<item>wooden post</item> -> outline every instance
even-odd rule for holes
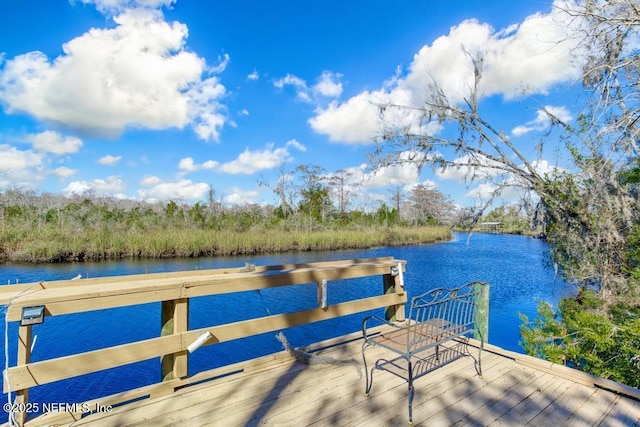
[[[318,307],[326,311],[328,310],[328,304],[327,285],[327,281],[328,280],[324,279],[317,283],[317,295]]]
[[[483,339],[486,344],[488,340],[489,304],[489,291],[490,287],[488,283],[480,282],[476,282],[475,285],[476,295],[474,319],[475,326],[474,339],[478,340]]]
[[[188,331],[189,298],[181,299],[162,302],[161,322],[162,322],[161,336],[176,334]],[[179,352],[162,356],[161,361],[162,368],[161,377],[162,381],[186,377],[188,374],[188,353],[185,349],[184,351]]]
[[[397,267],[392,267],[392,271],[388,274],[383,275],[383,288],[385,294],[395,293],[400,294],[404,294],[404,283],[402,271],[402,264],[399,263]],[[401,322],[405,320],[405,308],[403,303],[398,305],[390,306],[385,308],[385,320]],[[398,268],[396,272],[392,272],[394,268]]]
[[[31,348],[33,341],[32,325],[28,325],[24,326],[20,326],[18,332],[17,366],[26,365],[30,363],[31,355]],[[16,391],[15,403],[19,405],[22,404],[26,406],[29,399],[29,388]],[[23,426],[26,421],[27,416],[27,412],[16,412],[14,414],[15,420],[18,426]]]

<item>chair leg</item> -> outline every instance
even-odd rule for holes
[[[479,349],[478,358],[478,369],[479,377],[482,378],[483,378],[482,368],[481,357],[484,345],[484,338],[482,335],[481,337]]]
[[[369,395],[373,380],[373,369],[372,369],[370,374],[369,372],[365,355],[365,349],[366,349],[368,345],[366,341],[363,344],[362,349],[362,353],[365,375],[366,380],[365,391],[365,396]]]
[[[408,363],[408,410],[409,424],[413,425],[412,403],[414,395],[413,376],[411,360],[409,360]]]

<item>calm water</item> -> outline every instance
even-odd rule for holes
[[[0,283],[21,283],[67,279],[80,274],[84,277],[94,277],[170,271],[244,266],[246,261],[258,265],[265,265],[386,256],[407,260],[406,287],[410,297],[439,286],[452,287],[476,280],[489,282],[491,286],[489,340],[493,344],[519,352],[519,312],[534,318],[538,299],[554,303],[572,291],[554,273],[546,260],[547,245],[540,240],[519,236],[476,234],[469,239],[464,234],[456,234],[453,241],[434,245],[320,253],[301,253],[258,257],[125,261],[81,264],[9,265],[0,267]],[[44,324],[33,327],[36,338],[32,359],[37,361],[159,336],[160,303],[48,318]],[[312,284],[254,292],[192,299],[190,309],[190,328],[196,328],[314,307],[316,303],[316,284]],[[30,401],[42,403],[59,402],[78,402],[157,382],[160,376],[159,360],[155,359],[31,389]],[[191,373],[283,350],[280,344],[270,333],[259,336],[201,348],[190,357]],[[344,318],[285,330],[285,334],[294,346],[300,346],[358,330],[365,313]],[[329,282],[329,303],[375,295],[381,291],[381,279],[377,277],[348,281]],[[15,365],[17,323],[9,326],[9,343],[10,366]]]

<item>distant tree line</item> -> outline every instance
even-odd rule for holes
[[[343,170],[330,173],[316,165],[299,165],[288,171],[283,163],[279,168],[275,184],[261,179],[260,185],[271,189],[279,202],[273,212],[281,219],[293,217],[312,219],[317,223],[336,221],[344,224],[354,222],[376,223],[391,225],[433,225],[452,226],[458,219],[458,210],[450,198],[431,186],[420,184],[409,187],[393,183],[387,187],[386,195],[369,196],[369,200],[359,197],[367,193],[354,178],[352,172]]]
[[[367,205],[354,203],[355,188],[346,173],[325,174],[318,166],[302,165],[294,170],[295,176],[280,177],[275,185],[261,183],[273,190],[278,204],[263,204],[225,205],[217,198],[215,189],[211,186],[205,200],[190,204],[174,200],[153,203],[137,200],[100,196],[91,191],[67,196],[14,188],[0,192],[0,259],[31,261],[102,259],[126,256],[191,256],[278,251],[302,247],[311,248],[324,246],[322,239],[334,240],[328,230],[351,230],[367,228],[394,227],[448,226],[455,222],[455,209],[449,198],[434,189],[419,184],[405,194],[403,187],[394,188],[394,205],[390,206],[384,200]],[[367,243],[355,237],[349,243],[346,232],[341,235],[342,243],[327,243],[328,247],[366,247]],[[375,240],[371,245],[398,242],[421,243],[405,234],[399,235],[391,233],[389,239]],[[266,230],[277,242],[263,244],[254,238]],[[316,233],[314,243],[302,243],[301,234]],[[438,240],[449,233],[445,227]],[[426,232],[424,239],[431,241],[430,232]]]
[[[28,226],[34,228],[46,227],[73,228],[79,231],[99,227],[139,228],[143,230],[156,228],[232,229],[238,231],[246,231],[252,227],[282,224],[291,227],[319,227],[336,224],[387,225],[434,225],[451,226],[457,221],[457,210],[450,198],[434,188],[419,184],[407,191],[400,184],[390,187],[388,200],[374,200],[358,204],[354,203],[355,193],[360,191],[348,179],[348,174],[341,170],[327,176],[319,166],[303,165],[294,169],[301,179],[297,181],[280,179],[276,185],[263,184],[273,190],[279,202],[275,205],[249,203],[242,205],[225,205],[216,198],[216,190],[211,186],[206,200],[190,204],[177,200],[155,203],[138,200],[101,196],[92,191],[69,195],[42,193],[29,189],[10,188],[0,192],[0,227]]]

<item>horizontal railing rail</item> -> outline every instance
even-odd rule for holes
[[[404,320],[404,305],[407,300],[402,279],[406,261],[389,258],[379,258],[271,266],[254,266],[239,268],[134,275],[2,286],[0,290],[0,303],[7,306],[7,319],[12,322],[21,320],[23,308],[44,307],[44,317],[56,316],[157,302],[161,302],[161,323],[158,337],[31,363],[32,325],[20,325],[18,332],[18,355],[16,365],[4,371],[4,392],[16,392],[16,408],[27,407],[29,388],[154,358],[161,357],[162,377],[159,383],[144,387],[146,395],[173,392],[172,382],[181,387],[189,384],[188,367],[189,357],[188,346],[204,336],[202,346],[214,344],[380,308],[386,308],[386,317]],[[317,283],[317,307],[195,329],[189,329],[189,302],[191,298],[274,288],[309,283]],[[381,295],[355,299],[329,305],[327,295],[327,281],[361,278],[382,275]],[[18,412],[14,415],[17,423],[21,425],[26,421],[25,413]],[[140,394],[139,389],[129,394],[120,392],[123,401]],[[199,381],[207,377],[207,373],[196,373],[192,379]],[[59,414],[76,418],[81,414]],[[46,422],[52,422],[49,414]]]

